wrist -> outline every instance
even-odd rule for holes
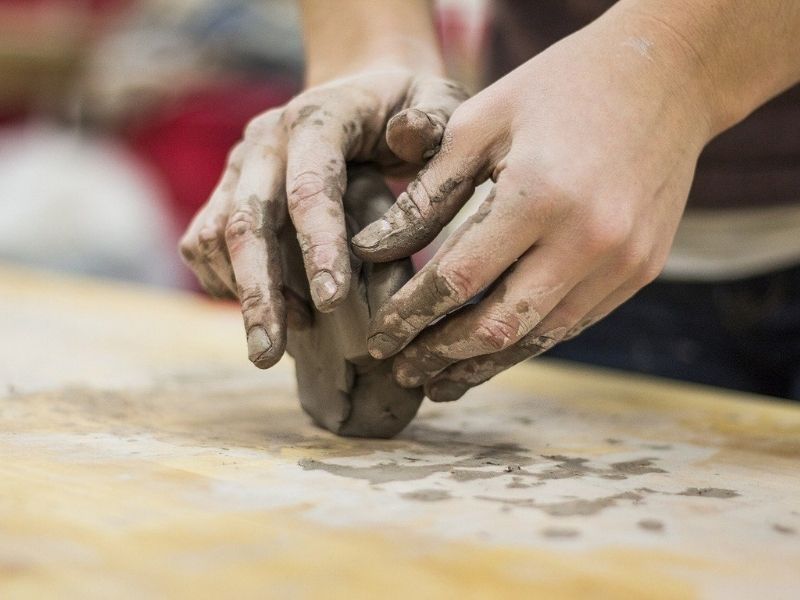
[[[694,37],[691,33],[675,28],[665,11],[654,14],[641,10],[638,2],[622,3],[612,8],[598,23],[598,27],[605,18],[613,44],[610,50],[616,49],[621,65],[631,65],[641,85],[647,87],[650,100],[673,106],[677,112],[685,115],[680,121],[688,127],[687,131],[703,145],[719,133],[737,122],[737,111],[727,102],[718,85],[707,61],[697,46],[693,43]],[[634,9],[625,5],[633,4]]]
[[[654,0],[622,0],[605,14],[610,18],[621,18],[627,21],[629,31],[648,40],[677,83],[682,83],[689,94],[695,96],[697,108],[708,120],[711,138],[741,121],[760,105],[796,82],[800,76],[800,63],[797,59],[796,41],[800,28],[800,8],[795,4],[778,0],[751,2],[743,0],[721,0],[717,2],[706,2],[702,0],[677,0],[667,3]]]
[[[321,52],[319,56],[307,55],[305,79],[306,88],[326,83],[330,81],[366,72],[396,70],[408,70],[420,75],[444,76],[444,65],[438,47],[421,44],[416,40],[399,40],[382,40],[377,43],[353,49],[343,56],[332,54],[325,56]]]
[[[304,0],[300,2],[306,61],[306,85],[314,85],[368,70],[404,67],[419,73],[440,75],[443,71],[443,62],[440,55],[430,0],[340,0],[336,2],[325,0]]]

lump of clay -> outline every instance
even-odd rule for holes
[[[415,416],[423,397],[422,388],[404,389],[395,383],[392,376],[392,360],[380,361],[371,357],[367,350],[367,331],[371,315],[413,275],[410,259],[374,265],[361,263],[353,256],[353,276],[349,296],[332,313],[321,313],[313,309],[300,251],[293,228],[287,227],[282,237],[284,281],[287,287],[306,302],[312,316],[312,325],[299,329],[289,328],[287,350],[295,361],[299,400],[303,408],[317,424],[339,435],[348,436],[389,438],[400,432]],[[350,236],[381,216],[393,204],[394,198],[379,174],[365,167],[351,167],[344,202]]]

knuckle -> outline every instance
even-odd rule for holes
[[[510,346],[519,339],[520,319],[512,315],[499,315],[488,316],[480,320],[474,333],[479,345],[483,348],[493,351],[500,351]]]
[[[434,272],[433,282],[437,293],[441,296],[452,299],[457,304],[463,304],[469,300],[478,293],[479,289],[476,278],[469,266],[461,263],[440,263],[436,268]]]
[[[330,111],[325,108],[333,99],[329,94],[325,93],[321,90],[312,90],[305,92],[289,101],[286,105],[280,118],[284,126],[287,130],[291,130],[307,121],[312,117],[314,121],[319,117],[326,117],[331,115]]]
[[[320,199],[330,198],[331,194],[333,190],[331,184],[324,179],[321,175],[313,171],[308,171],[297,175],[292,181],[287,196],[288,205],[291,212],[305,212],[318,203]]]
[[[186,233],[181,239],[178,246],[180,254],[186,264],[191,265],[196,261],[199,253],[199,249],[196,238],[188,233]]]
[[[261,227],[261,218],[254,208],[246,207],[240,207],[231,215],[225,228],[225,239],[229,242],[235,241],[251,233],[255,233]]]
[[[262,289],[258,287],[252,287],[242,288],[240,287],[238,291],[238,295],[243,313],[248,315],[254,312],[264,304],[264,293]]]
[[[200,229],[197,236],[198,244],[201,256],[206,259],[212,258],[220,249],[220,231],[216,224],[206,225]]]
[[[584,228],[581,237],[581,242],[585,251],[592,254],[604,254],[622,248],[628,239],[631,231],[629,226],[622,220],[614,218],[601,219],[595,218],[588,223]]]
[[[423,185],[419,182],[414,182],[407,191],[399,196],[396,205],[408,218],[413,220],[422,219],[427,212],[430,206],[430,199]]]
[[[273,132],[280,118],[280,110],[270,110],[255,117],[246,124],[243,135],[245,140],[258,140]]]
[[[625,243],[620,249],[616,261],[617,270],[621,274],[634,273],[642,271],[642,267],[647,264],[650,256],[650,252],[646,245],[639,243]]]

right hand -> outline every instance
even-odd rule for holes
[[[350,258],[342,200],[346,182],[346,163],[351,161],[375,164],[383,173],[399,176],[412,175],[438,150],[446,122],[467,94],[455,83],[433,76],[415,76],[412,71],[400,68],[365,72],[308,89],[280,108],[270,110],[254,118],[245,129],[243,140],[232,149],[218,186],[194,218],[180,243],[181,254],[204,288],[215,297],[235,296],[241,303],[250,360],[259,368],[268,368],[278,361],[285,350],[287,304],[294,300],[288,292],[284,298],[278,233],[285,224],[287,212],[296,230],[313,301],[319,311],[328,312],[347,296],[350,284]]]

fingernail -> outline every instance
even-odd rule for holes
[[[310,288],[311,294],[315,305],[319,306],[325,304],[334,297],[338,290],[338,286],[330,273],[326,271],[320,271],[313,279]]]
[[[272,347],[272,343],[265,329],[259,326],[251,329],[248,333],[247,338],[249,359],[258,366],[258,363],[263,362],[263,355],[267,353]]]
[[[375,359],[384,359],[396,353],[400,348],[400,342],[393,337],[383,333],[378,333],[368,338],[368,351]]]
[[[352,238],[352,243],[358,247],[367,249],[377,246],[386,236],[392,229],[389,223],[382,219],[369,225],[358,234]]]
[[[433,402],[449,402],[454,401],[462,397],[471,387],[466,384],[450,380],[440,380],[429,384],[426,388],[426,394]]]
[[[421,385],[424,374],[411,364],[408,362],[396,360],[395,365],[394,373],[397,383],[401,386],[407,388],[417,387]]]

